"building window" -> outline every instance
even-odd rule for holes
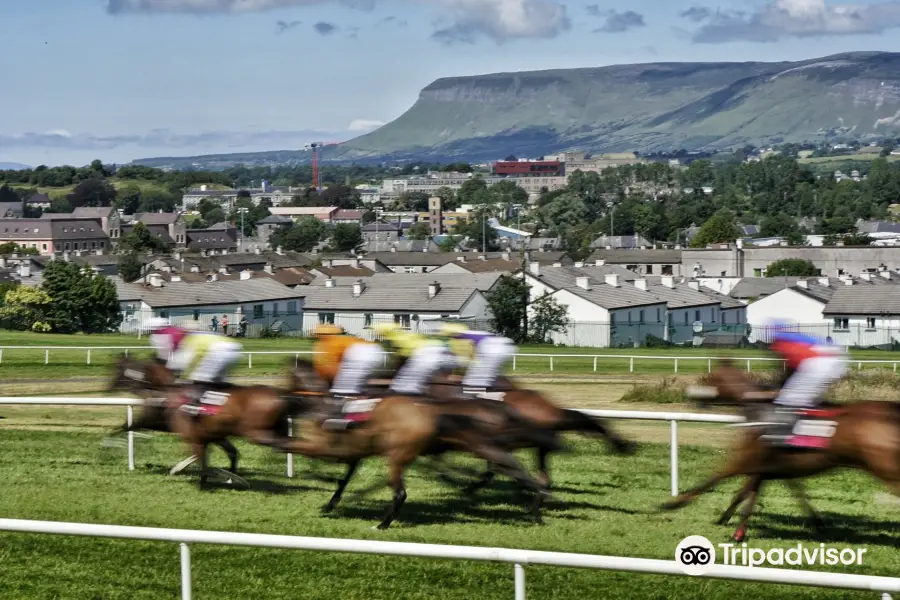
[[[656,317],[657,323],[661,322],[661,310],[662,309],[658,308],[656,310]]]
[[[874,318],[867,318],[867,328],[870,329],[874,329],[876,326],[876,319]]]
[[[260,319],[264,317],[264,308],[262,304],[257,304],[253,306],[253,319]]]
[[[65,244],[64,242],[64,250],[67,251],[70,249],[70,245],[67,241]]]
[[[318,318],[320,324],[334,324],[335,320],[335,313],[319,313]]]
[[[663,265],[661,273],[663,275],[673,275],[673,270],[672,265]]]
[[[93,241],[91,243],[91,249],[95,249],[96,247],[96,243],[97,242]]]
[[[200,314],[199,310],[194,310],[193,313],[193,320],[195,321],[199,321]]]
[[[279,314],[279,303],[275,302],[272,305],[272,316],[276,318]]]
[[[834,318],[834,327],[837,329],[849,329],[849,320],[845,318]]]
[[[610,323],[611,325],[615,325],[616,321],[616,313],[610,313]]]
[[[287,302],[287,314],[290,315],[296,315],[298,311],[297,310],[297,301],[291,301]]]
[[[685,312],[684,315],[684,325],[688,325],[689,323],[689,316],[687,312]]]
[[[369,313],[365,313],[364,316],[364,327],[371,327],[373,319],[373,314]]]
[[[762,276],[762,272],[761,268],[756,268],[752,271],[754,272],[754,277],[760,277]]]
[[[645,312],[642,308],[639,312],[639,323],[643,324],[645,320]]]
[[[42,245],[42,249],[43,251],[47,251],[48,248],[46,243],[43,243]]]
[[[653,274],[653,265],[647,265],[646,268],[646,274]]]
[[[700,321],[701,319],[701,311],[699,310],[695,310],[695,321]]]
[[[411,321],[411,314],[395,314],[394,317],[394,323],[399,325],[404,328],[409,328]]]

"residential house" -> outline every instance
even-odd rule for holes
[[[433,239],[423,240],[413,240],[400,238],[389,242],[374,239],[366,241],[361,245],[357,252],[362,253],[389,252],[431,252],[436,253],[441,252],[441,248]]]
[[[381,221],[377,221],[368,224],[362,227],[361,231],[363,238],[366,242],[379,242],[383,244],[397,241],[403,234],[403,229],[398,223],[388,223]],[[389,246],[382,246],[383,249]]]
[[[747,305],[747,320],[751,329],[749,338],[751,342],[771,343],[773,334],[778,328],[772,325],[777,321],[790,324],[798,330],[824,339],[830,332],[829,327],[832,321],[823,315],[824,308],[830,300],[838,286],[844,285],[843,280],[824,278],[797,279],[792,285],[783,287],[771,293],[762,296]]]
[[[836,345],[851,347],[855,346],[870,347],[874,346],[893,349],[900,343],[900,288],[896,284],[868,286],[862,291],[850,278],[841,286],[837,286],[831,298],[822,310],[822,316],[830,321],[830,335]]]
[[[312,216],[327,224],[332,224],[334,215],[339,211],[338,207],[304,207],[282,206],[274,206],[269,209],[271,214],[290,218],[295,221],[307,216]]]
[[[54,220],[92,220],[100,222],[102,230],[106,233],[113,245],[116,244],[121,236],[121,216],[115,208],[111,207],[79,207],[70,213],[41,213],[41,219]]]
[[[176,324],[184,322],[198,322],[203,329],[210,329],[214,317],[220,324],[225,316],[234,328],[229,333],[235,331],[243,316],[248,322],[247,336],[257,336],[268,327],[287,332],[299,332],[303,322],[304,288],[292,289],[268,278],[254,278],[243,280],[221,281],[214,275],[203,282],[163,281],[161,274],[150,274],[147,284],[123,282],[119,277],[114,278],[121,307],[125,314],[120,330],[126,333],[132,333],[140,330],[146,332],[150,319],[157,316],[171,319]]]
[[[639,249],[637,248],[647,249],[652,247],[652,243],[637,234],[629,236],[612,236],[604,235],[599,237],[592,242],[589,247],[593,249]]]
[[[86,219],[81,220],[61,219],[0,219],[0,243],[13,242],[25,248],[34,248],[42,255],[60,254],[67,251],[106,251],[109,247],[109,237],[103,230],[99,221]]]
[[[332,222],[335,224],[362,224],[363,211],[351,209],[338,209],[332,216]]]
[[[227,212],[233,208],[239,193],[245,190],[249,194],[251,202],[255,205],[259,205],[264,200],[268,200],[274,208],[291,202],[293,198],[303,192],[305,188],[288,186],[272,186],[263,180],[261,188],[252,188],[244,190],[215,190],[205,184],[189,190],[183,194],[182,202],[184,210],[194,210],[204,198],[222,207]]]
[[[35,193],[24,200],[24,207],[27,209],[38,209],[45,210],[51,207],[52,202],[48,195],[44,193]]]
[[[24,206],[23,202],[0,202],[0,219],[19,218],[23,218],[24,214]]]
[[[148,229],[163,228],[176,247],[181,248],[187,246],[187,227],[182,213],[168,213],[158,212],[156,213],[136,213],[134,216],[134,221],[143,223]]]
[[[293,224],[293,220],[289,217],[277,215],[270,215],[256,222],[257,228],[257,237],[262,247],[269,247],[274,233]]]
[[[600,261],[604,264],[620,265],[641,275],[661,275],[682,276],[682,262],[681,250],[661,249],[597,249],[587,259],[588,263]]]
[[[211,253],[228,253],[237,251],[238,245],[238,230],[226,223],[220,223],[205,229],[190,229],[186,230],[187,245],[188,250],[195,250],[205,251]]]
[[[430,272],[433,274],[456,273],[473,273],[496,272],[503,274],[508,274],[516,271],[523,267],[523,258],[513,258],[510,253],[503,253],[501,258],[488,259],[487,257],[482,257],[478,260],[470,260],[450,262]]]
[[[319,323],[332,323],[341,325],[351,334],[372,338],[372,324],[379,322],[393,322],[415,331],[429,331],[435,322],[444,319],[456,319],[483,322],[491,317],[486,296],[470,281],[461,281],[450,288],[427,277],[407,277],[400,283],[391,275],[382,278],[376,275],[367,279],[359,279],[345,283],[329,278],[321,285],[312,285],[304,289],[304,331],[311,332]]]

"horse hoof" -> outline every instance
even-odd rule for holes
[[[740,543],[746,540],[746,529],[743,527],[739,527],[732,536],[732,540],[737,543]]]
[[[669,511],[677,509],[681,507],[680,502],[674,501],[669,501],[660,505],[660,510],[665,511]]]
[[[330,513],[334,510],[335,506],[333,504],[329,503],[321,507],[320,511],[322,514],[326,514]]]
[[[627,440],[621,440],[616,446],[616,450],[619,454],[626,455],[633,455],[637,452],[638,444]]]
[[[373,528],[371,529],[383,531],[386,530],[390,527],[390,523],[381,523]]]

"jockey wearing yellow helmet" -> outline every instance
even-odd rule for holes
[[[398,394],[411,395],[421,395],[425,393],[425,388],[435,374],[443,367],[456,365],[454,358],[441,341],[408,331],[393,323],[381,323],[374,327],[375,332],[385,341],[398,356],[402,364],[391,381],[390,390]]]
[[[462,383],[465,394],[474,393],[492,388],[506,363],[516,352],[516,347],[510,339],[488,332],[469,330],[463,323],[453,322],[445,322],[437,334],[450,339],[449,345],[454,354],[468,361],[469,365]]]
[[[320,324],[313,333],[317,340],[313,347],[314,355],[314,366],[318,375],[331,385],[330,391],[337,401],[335,408],[338,416],[340,416],[344,402],[349,399],[362,396],[370,375],[383,361],[384,353],[378,345],[347,334],[342,327],[331,324]],[[350,422],[348,419],[334,418],[325,421],[324,426],[330,429],[345,429]]]
[[[189,330],[166,365],[175,372],[182,373],[182,377],[190,384],[184,395],[196,404],[200,399],[203,391],[227,385],[224,379],[228,371],[240,357],[242,346],[225,335],[200,330],[192,323],[186,323],[184,327]]]

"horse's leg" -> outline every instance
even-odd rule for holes
[[[738,527],[733,534],[732,538],[735,542],[740,543],[744,541],[749,520],[758,498],[761,487],[764,481],[762,477],[758,476],[754,476],[751,480],[751,484],[748,494],[748,498],[741,515],[741,520]]]
[[[485,460],[492,464],[497,471],[510,477],[523,487],[536,493],[535,501],[529,511],[537,522],[542,522],[540,511],[543,502],[550,494],[543,485],[529,475],[520,463],[509,453],[500,448],[489,443],[485,440],[473,440],[474,442],[469,447],[469,451],[476,456]]]
[[[237,467],[239,454],[237,449],[227,438],[223,438],[215,443],[228,455],[230,462],[230,467],[229,471],[233,474],[237,475]]]
[[[348,464],[346,473],[343,478],[339,481],[338,486],[332,497],[322,509],[322,513],[327,513],[332,511],[336,507],[339,502],[348,483],[357,469],[359,464],[359,460],[354,460]]]
[[[683,493],[675,498],[666,502],[662,506],[662,510],[672,510],[681,508],[689,504],[702,494],[712,489],[725,480],[743,473],[745,469],[739,468],[739,462],[737,466],[730,465],[720,472],[703,483],[688,491]]]
[[[208,476],[208,462],[207,447],[205,443],[198,442],[194,441],[191,445],[193,453],[197,457],[200,462],[200,467],[199,486],[201,491],[207,488],[206,487]]]
[[[391,504],[383,520],[377,525],[377,529],[384,530],[388,528],[396,517],[406,500],[407,496],[403,476],[406,468],[411,464],[415,457],[415,453],[410,453],[402,452],[390,457],[389,476],[389,485],[394,491]]]
[[[479,476],[477,480],[464,488],[463,492],[465,495],[472,496],[479,491],[492,483],[496,476],[496,471],[494,466],[492,463],[488,462],[486,469]]]
[[[824,527],[824,521],[813,508],[809,501],[804,484],[798,480],[789,479],[784,481],[786,485],[791,491],[803,510],[806,514],[810,525],[814,532],[819,533]]]
[[[726,525],[733,516],[739,506],[746,498],[753,484],[753,478],[747,480],[743,486],[735,495],[732,500],[732,501],[716,522],[717,525]]]

